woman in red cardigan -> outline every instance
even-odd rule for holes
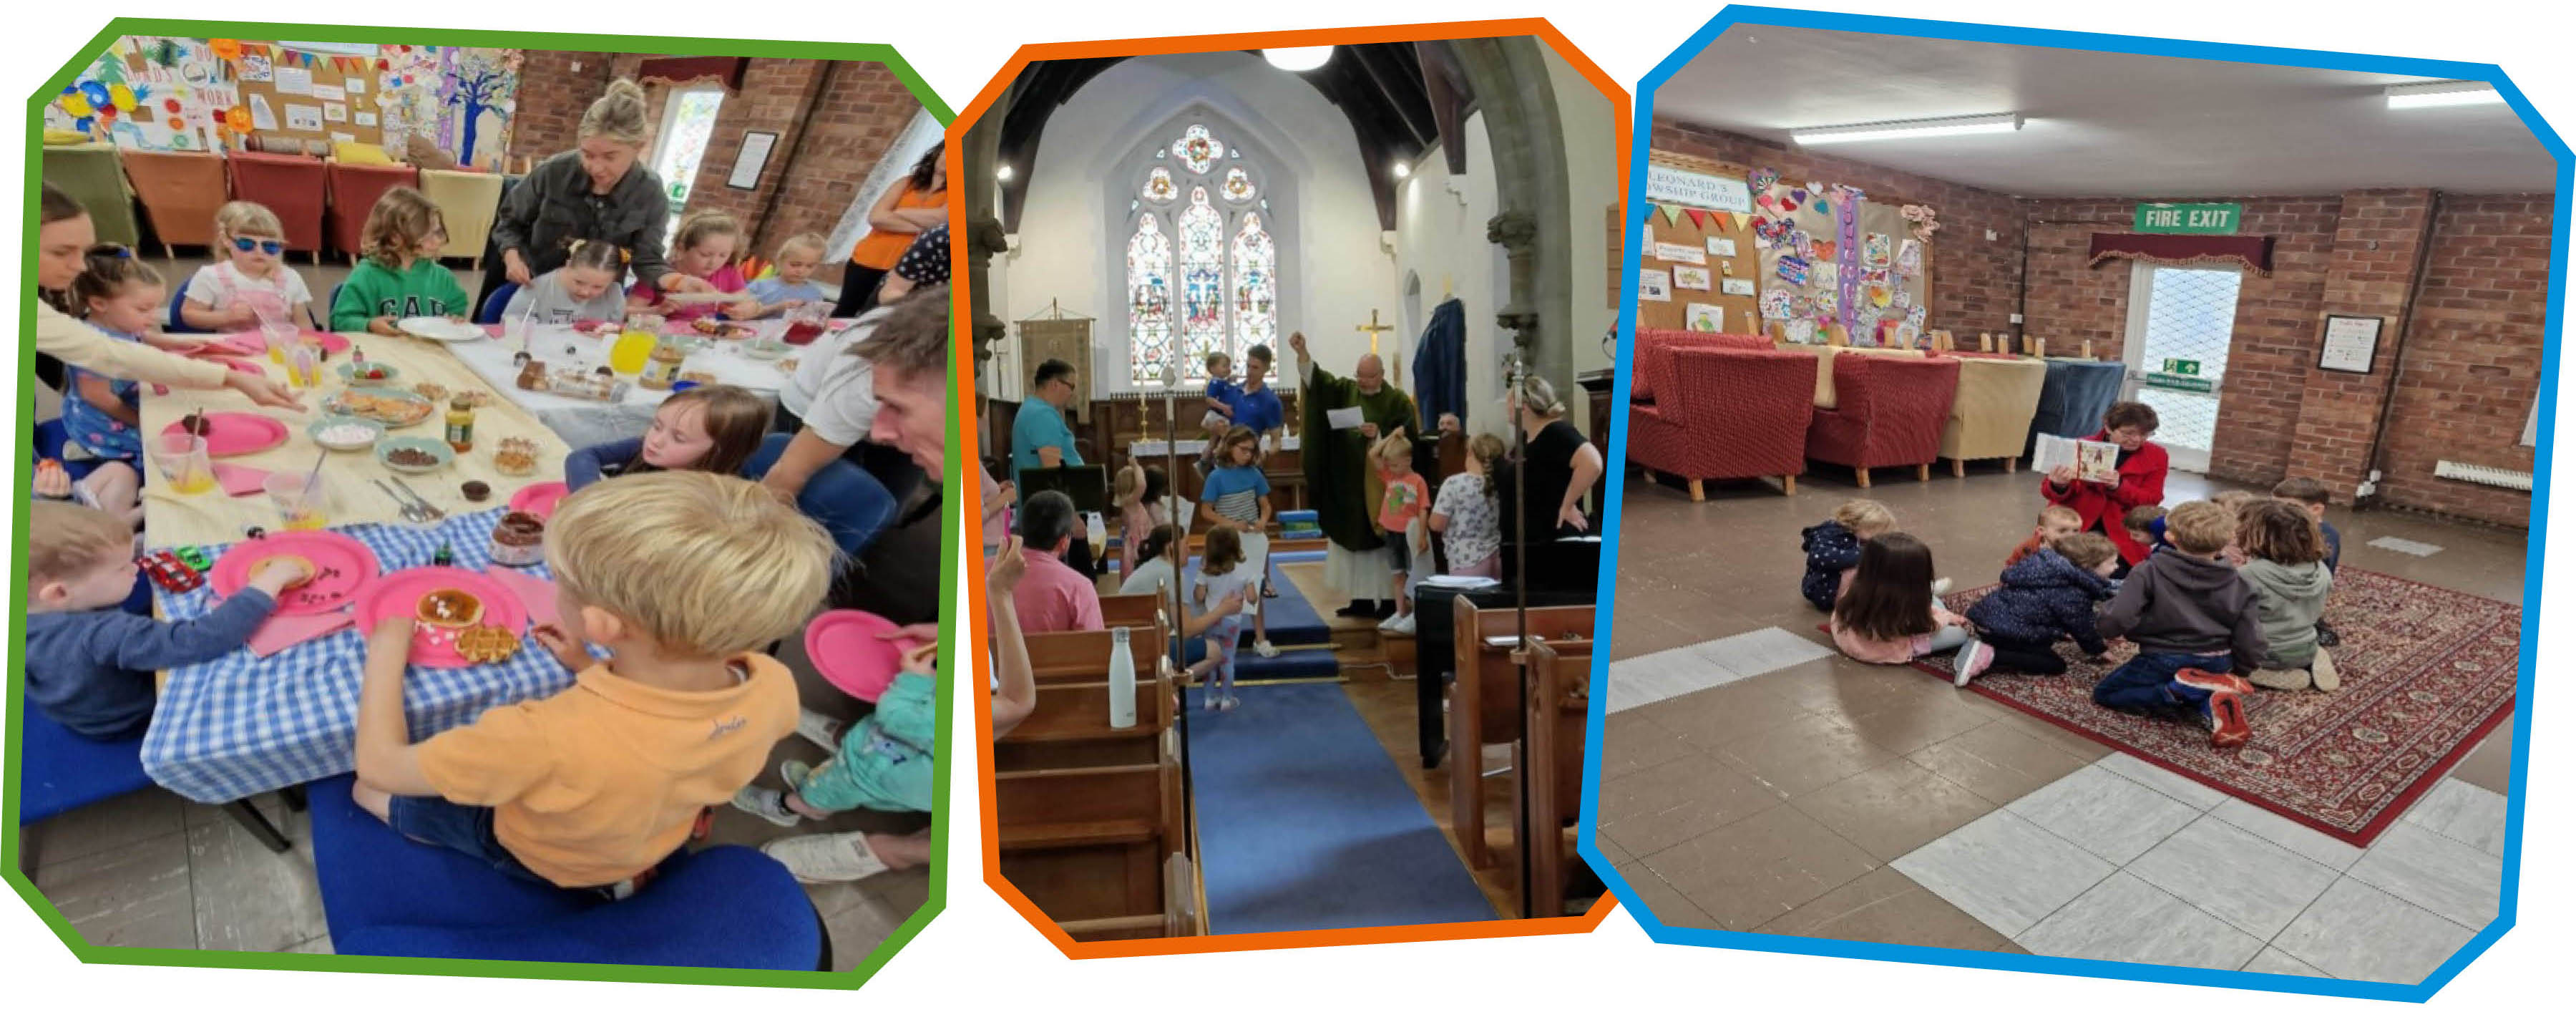
[[[2062,466],[2051,471],[2043,482],[2042,493],[2047,501],[2074,509],[2080,516],[2083,530],[2104,533],[2120,554],[2119,576],[2147,557],[2152,547],[2131,537],[2123,521],[2128,511],[2138,506],[2161,504],[2169,463],[2167,450],[2147,440],[2158,429],[2159,419],[2153,408],[2140,402],[2126,401],[2113,404],[2104,415],[2103,430],[2087,438],[2118,445],[2117,483],[2108,485],[2077,480],[2072,466]]]

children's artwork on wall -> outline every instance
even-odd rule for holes
[[[1838,291],[1841,285],[1841,270],[1839,264],[1821,258],[1810,267],[1810,286],[1825,291]]]
[[[239,62],[240,76],[244,82],[273,82],[273,71],[271,61],[266,55],[254,54],[245,54]]]
[[[1659,243],[1654,246],[1656,259],[1683,264],[1702,265],[1706,264],[1706,253],[1701,247],[1680,243]]]
[[[1864,267],[1874,270],[1884,270],[1890,267],[1892,259],[1892,246],[1891,237],[1885,233],[1873,232],[1866,235],[1863,243],[1861,261]]]
[[[1725,258],[1731,258],[1738,255],[1736,245],[1733,239],[1712,237],[1706,240],[1706,250],[1709,255]]]
[[[1644,301],[1666,302],[1671,300],[1671,279],[1668,271],[1662,270],[1640,270],[1639,275],[1639,298]]]
[[[1729,277],[1721,280],[1721,294],[1740,296],[1755,296],[1756,287],[1754,281],[1749,278],[1739,278]]]
[[[42,112],[46,129],[81,133],[128,148],[158,151],[222,150],[242,147],[251,131],[323,132],[325,124],[350,124],[357,138],[399,150],[405,145],[379,106],[348,107],[350,97],[383,90],[383,75],[398,77],[421,94],[403,97],[402,130],[419,133],[464,161],[496,162],[507,144],[508,125],[514,112],[520,55],[519,50],[385,45],[376,59],[339,52],[303,52],[275,42],[124,35],[109,44]],[[279,101],[284,96],[313,99],[311,103]]]
[[[1809,264],[1804,258],[1792,253],[1781,255],[1775,264],[1775,272],[1781,281],[1792,286],[1806,286],[1809,278]]]
[[[1709,291],[1711,287],[1711,274],[1705,267],[1677,266],[1672,269],[1673,286],[1679,290]]]
[[[1895,268],[1898,273],[1909,278],[1922,275],[1923,262],[1923,245],[1920,239],[1908,238],[1901,245],[1895,259]]]
[[[1700,303],[1690,303],[1687,307],[1688,330],[1704,332],[1722,332],[1724,328],[1724,312],[1722,307]]]
[[[514,49],[388,45],[377,62],[377,100],[388,147],[400,147],[402,137],[416,136],[427,139],[465,164],[495,164],[507,148],[509,123],[514,118],[522,53]]]
[[[296,104],[289,103],[284,106],[285,129],[292,131],[309,132],[321,132],[324,121],[320,107],[312,105]]]
[[[1816,343],[1817,329],[1815,321],[1809,318],[1796,318],[1788,321],[1783,325],[1787,339],[1792,343],[1807,344]]]
[[[1841,303],[1838,287],[1822,287],[1813,296],[1815,315],[1820,319],[1829,321],[1838,316]],[[1820,271],[1830,268],[1834,265],[1827,264],[1816,267]]]
[[[1790,292],[1784,288],[1775,287],[1762,292],[1759,301],[1762,316],[1767,319],[1787,319],[1792,316],[1793,302]]]

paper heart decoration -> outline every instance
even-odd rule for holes
[[[1815,258],[1822,260],[1831,260],[1836,259],[1839,246],[1837,242],[1819,239],[1812,241],[1812,248]]]
[[[1805,185],[1809,192],[1824,192],[1826,188],[1825,185],[1817,182],[1811,181]]]
[[[1767,210],[1777,210],[1777,204],[1773,196],[1767,192],[1762,192],[1755,200],[1756,205]]]
[[[1750,188],[1758,192],[1765,191],[1779,181],[1779,175],[1776,171],[1766,168],[1757,170],[1750,174],[1748,181]]]
[[[1833,214],[1832,209],[1830,204],[1824,199],[1820,197],[1813,202],[1812,208],[1816,214],[1829,216]]]

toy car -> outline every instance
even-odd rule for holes
[[[139,563],[148,578],[165,590],[175,594],[186,593],[203,585],[204,577],[196,570],[189,567],[178,555],[168,551],[160,551],[144,556]]]
[[[192,570],[202,573],[210,570],[213,562],[200,547],[186,546],[173,551],[178,560]]]

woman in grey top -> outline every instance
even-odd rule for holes
[[[669,211],[665,186],[655,173],[638,163],[649,139],[645,93],[632,79],[618,79],[586,110],[579,125],[579,148],[548,157],[517,183],[499,208],[490,237],[502,254],[491,262],[475,302],[479,308],[505,280],[524,286],[564,265],[574,240],[604,241],[628,251],[636,279],[666,291],[710,290],[706,281],[675,273],[667,262],[664,237]]]

